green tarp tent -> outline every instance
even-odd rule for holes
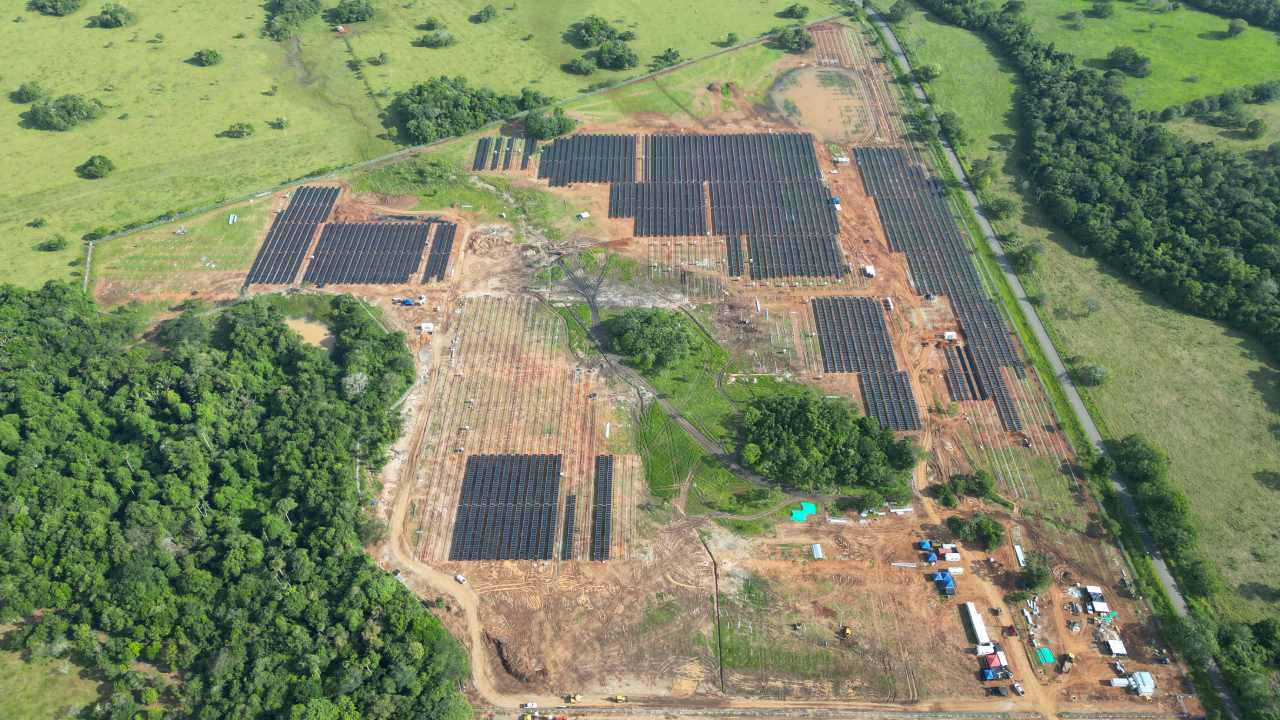
[[[1041,647],[1036,649],[1036,654],[1038,659],[1041,664],[1052,664],[1055,659],[1053,652],[1048,647]]]

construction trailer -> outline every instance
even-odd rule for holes
[[[1130,676],[1131,686],[1136,694],[1143,697],[1150,697],[1155,694],[1156,684],[1154,678],[1149,671],[1137,671]]]
[[[977,644],[980,645],[990,645],[991,641],[986,629],[984,620],[973,602],[965,602],[964,607],[967,618]]]

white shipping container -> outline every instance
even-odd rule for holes
[[[948,571],[951,575],[956,576],[963,575],[965,571],[963,567],[949,567]]]
[[[960,562],[962,558],[960,554],[952,552],[954,553],[945,553],[943,559],[947,562]]]

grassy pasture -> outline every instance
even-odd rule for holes
[[[979,37],[916,12],[898,31],[917,61],[943,65],[943,75],[929,85],[938,108],[957,112],[972,139],[963,153],[970,158],[991,156],[1002,171],[992,190],[1018,202],[1014,218],[997,224],[998,230],[1045,242],[1041,270],[1022,282],[1046,298],[1041,314],[1061,354],[1105,365],[1112,375],[1104,386],[1082,391],[1096,419],[1112,437],[1137,432],[1147,436],[1171,456],[1171,476],[1188,494],[1204,548],[1236,593],[1225,612],[1230,616],[1251,618],[1280,607],[1280,568],[1249,549],[1274,538],[1274,518],[1280,507],[1280,447],[1275,437],[1280,424],[1280,371],[1274,359],[1263,356],[1258,345],[1217,324],[1179,312],[1084,255],[1070,239],[1051,228],[1021,190],[1022,176],[1010,158],[1016,139],[1013,102],[1016,77]],[[1040,28],[1042,35],[1068,49],[1077,39],[1072,30]],[[1118,2],[1116,20],[1142,11]],[[1173,49],[1183,40],[1157,32]],[[1194,86],[1193,97],[1210,92],[1203,82]],[[1096,301],[1099,310],[1087,312],[1086,300]],[[1212,18],[1203,24],[1216,27],[1225,23]],[[1029,4],[1028,13],[1050,14]],[[1194,12],[1184,9],[1161,19]],[[1154,103],[1161,107],[1184,98]],[[1086,20],[1091,28],[1104,21]],[[1230,41],[1215,41],[1224,49]]]
[[[1252,27],[1235,38],[1226,38],[1227,19],[1185,7],[1176,11],[1160,13],[1149,10],[1144,2],[1116,2],[1114,16],[1105,19],[1089,17],[1088,12],[1093,3],[1082,0],[1041,0],[1027,3],[1025,13],[1040,37],[1054,42],[1059,49],[1075,54],[1084,65],[1101,68],[1108,53],[1117,46],[1128,45],[1151,59],[1151,74],[1144,78],[1126,78],[1125,89],[1138,108],[1156,110],[1235,87],[1274,79],[1280,64],[1280,47],[1273,32]],[[1085,15],[1078,31],[1065,16],[1078,11]]]
[[[1216,127],[1193,118],[1184,118],[1167,123],[1167,127],[1186,139],[1198,142],[1212,142],[1222,147],[1241,152],[1266,149],[1273,143],[1280,142],[1280,102],[1272,102],[1267,104],[1245,105],[1246,111],[1250,117],[1260,118],[1266,124],[1266,131],[1260,138],[1254,139],[1247,138],[1240,130]]]
[[[54,660],[42,662],[26,662],[16,652],[0,652],[0,677],[4,677],[3,684],[4,692],[0,694],[0,715],[10,720],[51,720],[73,716],[98,698],[98,683],[83,677],[79,667],[64,660]]]
[[[133,26],[111,30],[86,27],[86,19],[97,5],[60,19],[22,11],[6,37],[6,64],[0,71],[0,142],[5,148],[0,161],[0,229],[7,243],[0,255],[0,277],[29,286],[77,272],[66,267],[83,253],[77,241],[61,253],[34,252],[32,246],[56,231],[74,240],[95,227],[117,225],[242,194],[322,168],[386,153],[392,145],[375,137],[382,129],[375,106],[322,31],[311,33],[295,47],[260,38],[263,15],[259,0],[226,0],[214,6],[192,1],[137,0],[128,4],[140,18]],[[108,107],[104,117],[66,132],[49,132],[23,127],[22,116],[30,107],[11,102],[6,93],[29,79],[38,79],[55,94],[78,93],[101,99]],[[79,179],[73,169],[91,154],[106,154],[118,167],[106,180]],[[187,60],[201,48],[219,49],[225,61],[212,67],[197,67]],[[252,138],[234,139],[217,136],[232,123],[244,121],[257,127]],[[288,128],[271,130],[266,122],[278,117],[288,118]],[[24,225],[35,217],[47,218],[49,226],[38,230]]]
[[[469,21],[480,5],[470,0],[441,0],[429,4],[412,2],[381,5],[379,18],[353,27],[351,45],[357,58],[365,59],[386,51],[392,62],[364,70],[375,90],[401,90],[418,80],[438,74],[461,75],[478,84],[509,92],[528,86],[558,97],[570,97],[605,79],[619,80],[642,75],[653,56],[674,47],[686,59],[714,53],[729,32],[736,32],[743,42],[785,22],[774,15],[789,4],[784,0],[744,0],[740,2],[687,3],[680,0],[612,0],[603,3],[586,0],[564,0],[553,3],[498,4],[498,16],[482,25]],[[565,73],[560,67],[584,52],[564,42],[563,35],[570,24],[589,14],[597,14],[621,28],[632,30],[637,36],[632,45],[640,60],[640,67],[624,71],[598,71],[586,77]],[[457,41],[452,47],[432,49],[412,45],[424,32],[417,27],[430,15],[443,20]],[[812,18],[835,13],[832,4],[821,0],[809,3]]]

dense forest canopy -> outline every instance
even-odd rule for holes
[[[820,399],[810,391],[796,394],[773,395],[754,400],[743,413],[740,428],[740,453],[744,462],[762,475],[787,487],[870,498],[863,507],[876,507],[884,501],[905,502],[911,498],[910,473],[917,460],[917,450],[911,438],[897,438],[873,419],[858,415],[849,403]]]
[[[1027,84],[1019,99],[1029,142],[1026,158],[1037,196],[1052,218],[1068,228],[1088,248],[1184,309],[1244,328],[1262,337],[1273,352],[1280,348],[1280,171],[1276,163],[1256,163],[1212,145],[1183,141],[1153,119],[1134,111],[1117,77],[1078,67],[1075,58],[1036,38],[1029,23],[1008,5],[1002,10],[974,0],[925,0],[925,4],[950,22],[990,35],[1013,61]]]
[[[447,137],[464,134],[491,122],[549,105],[552,99],[533,89],[523,88],[520,95],[499,94],[489,89],[472,87],[464,77],[451,78],[441,76],[417,84],[397,95],[388,110],[399,126],[402,136],[414,143],[425,144]]]
[[[77,288],[52,282],[36,292],[0,286],[0,607],[0,622],[28,620],[9,640],[37,657],[69,656],[102,672],[112,684],[113,696],[90,713],[98,717],[131,718],[146,704],[148,714],[192,718],[464,718],[471,712],[455,688],[467,674],[466,655],[410,592],[362,553],[362,540],[377,529],[363,514],[356,469],[368,481],[401,424],[393,406],[414,372],[402,336],[383,332],[354,298],[335,297],[327,315],[337,343],[331,355],[303,343],[267,300],[248,301],[208,317],[189,313],[160,334],[169,350],[136,339],[140,328],[131,312],[101,313]],[[140,660],[179,680],[135,670]]]

